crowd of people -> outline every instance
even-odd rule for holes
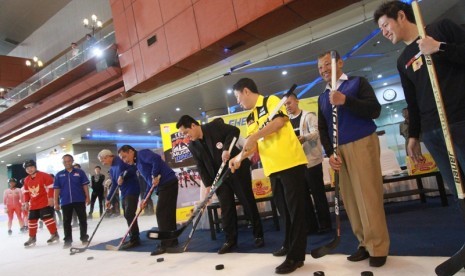
[[[385,265],[389,252],[390,242],[383,202],[383,187],[380,161],[380,147],[374,120],[380,115],[381,107],[370,84],[364,77],[349,76],[343,72],[344,62],[336,51],[336,69],[332,66],[330,50],[318,55],[317,64],[319,73],[326,85],[318,98],[318,114],[300,110],[296,94],[290,94],[285,104],[280,106],[280,99],[274,95],[264,96],[252,78],[242,78],[231,87],[239,105],[250,112],[247,118],[247,135],[240,147],[235,145],[228,151],[234,138],[239,138],[240,132],[237,127],[226,124],[220,119],[201,125],[190,115],[182,115],[176,125],[180,133],[189,138],[189,149],[195,161],[198,174],[208,193],[222,164],[227,164],[232,173],[216,191],[222,212],[222,225],[225,235],[225,242],[218,250],[218,254],[225,254],[233,251],[237,246],[238,225],[236,207],[237,198],[250,222],[255,247],[265,247],[265,236],[251,185],[250,158],[258,152],[265,175],[270,179],[274,200],[284,225],[282,243],[276,246],[273,256],[286,258],[274,271],[278,274],[291,273],[305,264],[308,234],[325,233],[333,230],[323,179],[323,149],[329,160],[329,165],[337,174],[346,213],[359,246],[346,259],[355,263],[367,259],[371,268]],[[4,204],[9,217],[7,233],[11,234],[13,215],[17,216],[21,231],[28,231],[29,237],[24,246],[35,245],[39,218],[43,221],[51,236],[47,243],[54,243],[59,240],[54,210],[63,212],[64,245],[69,248],[73,242],[71,224],[74,212],[79,220],[80,240],[85,245],[88,241],[87,218],[92,218],[97,198],[101,217],[104,209],[117,206],[120,199],[113,195],[119,192],[124,216],[130,229],[129,238],[120,248],[129,249],[140,245],[140,234],[136,214],[138,207],[144,210],[153,191],[158,197],[156,212],[157,225],[161,231],[176,231],[176,204],[179,187],[198,184],[196,174],[183,170],[177,175],[159,155],[148,149],[137,150],[129,145],[123,145],[115,154],[107,149],[101,150],[97,157],[103,165],[110,168],[108,179],[101,172],[101,167],[97,166],[90,182],[83,170],[73,166],[73,156],[66,154],[62,159],[64,168],[53,179],[49,174],[39,171],[34,160],[25,161],[24,168],[28,175],[24,180],[24,186],[19,189],[15,178],[9,179],[9,187],[4,193]],[[408,107],[403,112],[406,121],[399,128],[405,138],[407,154],[416,162],[422,162],[419,135],[434,158],[449,189],[457,195],[437,109],[423,55],[417,58],[413,63],[409,62],[419,52],[432,56],[435,62],[451,133],[459,164],[465,167],[465,94],[458,91],[465,86],[465,29],[447,19],[428,25],[426,32],[428,36],[420,39],[411,6],[401,1],[391,1],[382,4],[374,13],[374,20],[386,38],[394,44],[402,42],[407,45],[398,59],[398,68]],[[178,245],[178,239],[161,240],[151,254],[158,255]],[[337,149],[334,142],[333,108],[337,108]],[[336,86],[332,87],[332,71],[336,70]],[[25,210],[29,211],[26,224],[23,218]],[[90,204],[88,215],[85,206]],[[145,184],[140,186],[140,177]]]

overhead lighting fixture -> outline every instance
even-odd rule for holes
[[[147,131],[148,134],[149,132],[149,134],[153,132],[149,131],[151,130]]]
[[[232,89],[228,89],[227,92],[229,94],[231,94],[233,92]]]
[[[382,74],[378,74],[377,78],[379,79],[382,78]]]
[[[87,128],[86,131],[91,131],[91,128]]]
[[[42,147],[40,146],[35,147],[38,149],[39,149]]]
[[[17,154],[18,157],[21,157],[21,154]]]
[[[118,129],[118,132],[122,132],[123,130],[122,129]]]
[[[2,160],[1,159],[0,163],[4,163],[6,161]]]
[[[27,65],[25,66],[31,67],[36,71],[38,71],[42,66],[43,68],[43,62],[36,56],[34,56],[31,61],[31,59],[26,60],[25,64]]]
[[[174,110],[179,111],[180,111],[180,108],[178,107]]]
[[[287,71],[283,70],[285,71],[282,71],[282,75],[287,75]]]
[[[387,86],[388,84],[389,83],[385,82],[384,81],[383,86]]]
[[[92,30],[92,35],[94,35],[96,30],[102,27],[102,22],[98,20],[98,17],[94,14],[91,15],[91,19],[90,21],[86,18],[84,18],[83,23],[85,28]]]
[[[60,140],[65,140],[65,138],[63,137],[61,137]]]

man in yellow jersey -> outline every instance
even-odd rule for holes
[[[275,96],[265,97],[259,94],[255,82],[247,78],[242,78],[233,87],[234,93],[238,103],[245,109],[252,110],[247,119],[247,138],[244,144],[242,152],[230,161],[229,166],[233,172],[240,167],[242,160],[258,151],[264,168],[265,175],[270,177],[275,202],[286,226],[284,246],[272,255],[279,256],[286,256],[286,260],[276,268],[275,273],[280,274],[291,273],[303,265],[305,259],[306,241],[305,202],[305,195],[307,195],[305,180],[305,173],[307,160],[300,143],[295,135],[283,105],[280,110],[265,127],[259,129],[267,120],[269,115],[279,103],[280,99]]]

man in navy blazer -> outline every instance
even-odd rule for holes
[[[234,137],[238,137],[240,132],[238,128],[224,123],[222,119],[217,119],[207,124],[201,125],[193,118],[187,115],[183,115],[178,121],[176,126],[179,131],[190,138],[189,148],[197,165],[201,177],[204,184],[207,188],[211,186],[216,175],[222,163],[227,161],[230,157],[228,150],[231,143]],[[264,247],[264,242],[262,225],[253,193],[251,183],[250,160],[244,160],[246,161],[241,168],[222,184],[216,191],[219,201],[222,213],[222,225],[225,233],[226,241],[219,250],[217,254],[222,254],[230,252],[237,244],[237,217],[235,199],[235,194],[244,208],[244,212],[249,218],[252,223],[255,247]],[[234,156],[240,152],[235,146],[230,154]]]

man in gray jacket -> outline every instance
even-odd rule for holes
[[[322,146],[320,140],[318,128],[318,119],[315,113],[302,110],[298,107],[299,101],[296,95],[292,93],[289,97],[285,104],[294,131],[302,145],[308,161],[306,177],[307,177],[307,184],[313,199],[313,201],[317,216],[317,226],[310,225],[310,232],[326,232],[331,230],[331,220],[328,202],[326,196],[323,178],[323,172],[322,165],[323,157]]]

